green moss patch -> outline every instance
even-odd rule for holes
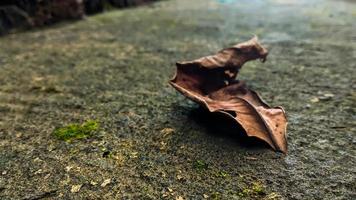
[[[196,160],[193,165],[194,168],[199,171],[208,169],[208,164],[205,162],[201,160]]]
[[[82,124],[70,124],[64,127],[59,128],[55,129],[53,133],[58,139],[63,140],[69,142],[74,139],[81,139],[86,138],[92,136],[95,131],[98,130],[99,126],[98,122],[93,120],[88,120],[88,121]]]
[[[244,188],[239,194],[239,196],[244,197],[255,197],[253,198],[261,197],[266,195],[265,187],[262,183],[258,182],[253,182],[251,186]]]

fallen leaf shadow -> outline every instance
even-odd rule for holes
[[[203,127],[208,135],[219,138],[222,138],[230,142],[235,145],[244,148],[251,150],[257,150],[268,149],[272,150],[269,145],[265,142],[257,138],[253,137],[248,137],[244,129],[235,121],[231,118],[227,117],[223,114],[218,112],[210,112],[205,108],[202,107],[192,108],[188,115],[188,118],[193,121],[198,125]]]

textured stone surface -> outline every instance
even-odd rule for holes
[[[65,23],[34,31],[8,35],[0,39],[0,199],[44,198],[55,199],[173,199],[181,197],[185,199],[219,198],[228,199],[354,199],[355,183],[355,80],[354,12],[355,4],[348,1],[313,0],[303,1],[284,1],[280,0],[252,1],[173,0],[160,2],[152,6],[113,11],[89,17],[75,23]],[[283,105],[288,115],[288,154],[284,156],[276,153],[264,144],[248,140],[221,126],[215,126],[216,118],[208,115],[169,86],[168,81],[174,74],[176,61],[193,59],[211,54],[220,49],[251,38],[256,33],[262,42],[271,51],[265,64],[257,62],[247,63],[239,76],[251,88],[261,92],[261,96],[272,105]],[[54,129],[72,123],[81,124],[90,119],[99,120],[101,129],[92,137],[67,143],[58,140],[52,135]],[[81,186],[78,192],[72,193],[71,188]],[[220,119],[221,124],[228,123]]]

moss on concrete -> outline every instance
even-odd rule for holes
[[[59,128],[55,129],[53,133],[58,139],[63,140],[69,142],[75,139],[81,139],[86,138],[92,136],[95,131],[99,128],[99,126],[98,122],[93,120],[89,120],[82,124],[70,124],[64,127]]]

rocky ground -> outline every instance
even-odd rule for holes
[[[356,148],[355,123],[356,92],[355,79],[355,28],[356,4],[350,1],[316,0],[291,1],[281,0],[218,0],[170,0],[144,7],[114,11],[90,17],[76,23],[64,23],[34,31],[8,35],[0,39],[0,199],[206,199],[355,199]],[[287,155],[277,153],[261,142],[244,137],[239,132],[229,129],[225,123],[206,113],[173,89],[167,83],[174,73],[176,61],[189,60],[211,54],[224,47],[249,39],[255,33],[270,50],[267,62],[263,64],[257,61],[246,64],[238,76],[273,106],[280,105],[285,108],[289,120],[288,133],[289,151]],[[96,123],[92,133],[85,138],[68,141],[62,140],[53,132],[74,123],[82,124],[87,121]]]

